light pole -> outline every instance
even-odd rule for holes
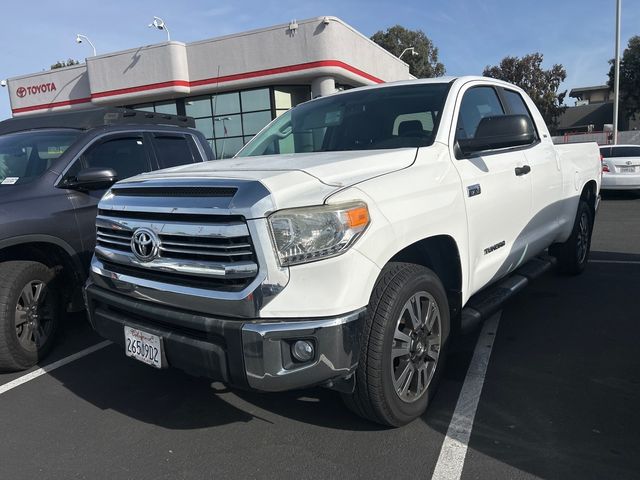
[[[227,135],[227,130],[226,126],[225,121],[230,120],[230,117],[218,117],[213,119],[215,120],[213,121],[221,121],[223,126],[223,132],[224,132],[221,150],[220,159],[224,159],[224,153],[225,143]]]
[[[94,45],[87,36],[81,34],[77,34],[76,37],[76,43],[80,44],[85,40],[89,43],[93,50],[93,56],[97,55],[95,46]]]
[[[408,47],[407,49],[406,47],[398,57],[400,60],[404,54],[409,51],[411,52],[413,56],[415,56],[419,55],[415,50],[415,48],[413,47]]]
[[[149,24],[148,27],[151,28],[155,27],[157,29],[166,31],[167,35],[167,41],[170,41],[170,33],[165,22],[160,18],[154,15],[152,23]]]
[[[615,73],[614,82],[614,93],[613,132],[613,143],[614,145],[618,143],[618,132],[619,126],[618,122],[619,110],[619,90],[620,78],[619,80],[620,72],[620,35],[621,13],[621,0],[617,0],[616,9],[616,32],[614,69]]]

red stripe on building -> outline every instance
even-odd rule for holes
[[[189,87],[216,84],[246,79],[280,74],[300,71],[324,67],[334,67],[343,69],[355,74],[375,83],[383,83],[383,80],[348,64],[337,60],[325,60],[293,65],[223,76],[192,81],[180,80],[175,80],[119,89],[93,93],[90,98],[83,98],[19,108],[12,109],[12,113],[19,113],[37,110],[90,102],[92,98],[100,98],[178,86]]]
[[[344,69],[376,83],[383,83],[383,80],[376,77],[345,63],[337,60],[323,60],[325,61],[308,62],[308,63],[279,67],[275,68],[242,73],[224,76],[192,81],[189,86],[197,86],[221,83],[245,79],[293,72],[324,67],[335,67]]]
[[[74,99],[63,101],[46,104],[17,108],[12,110],[13,113],[19,113],[31,111],[36,110],[52,108],[90,102],[92,98],[86,97],[87,98]]]
[[[138,86],[99,92],[91,94],[91,98],[98,98],[132,93],[176,86],[189,87],[190,83],[185,80],[174,80],[170,81],[156,83]]]

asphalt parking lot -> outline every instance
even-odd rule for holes
[[[319,389],[281,394],[261,394],[229,391],[223,386],[173,370],[158,371],[126,358],[118,347],[110,345],[12,388],[27,372],[0,375],[0,479],[124,478],[128,479],[195,478],[433,478],[486,479],[539,478],[552,479],[640,479],[640,349],[640,195],[620,194],[605,197],[596,222],[590,267],[581,277],[563,277],[549,271],[509,303],[483,332],[460,337],[453,343],[440,391],[424,417],[401,429],[385,429],[357,418],[343,407],[337,393]],[[103,341],[92,333],[81,314],[67,321],[60,344],[41,368]],[[472,428],[466,450],[446,436],[465,414]],[[477,410],[466,401],[457,402],[462,391],[477,401]],[[489,362],[487,366],[475,364],[479,355]]]

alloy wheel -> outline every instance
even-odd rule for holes
[[[427,390],[436,370],[441,347],[441,321],[439,308],[433,296],[427,292],[421,291],[413,295],[404,305],[396,324],[391,353],[391,372],[394,390],[400,399],[408,403],[413,403],[422,397]]]
[[[53,318],[54,313],[51,298],[47,295],[48,291],[46,284],[39,280],[34,280],[27,283],[23,288],[17,302],[15,312],[15,325],[17,338],[22,347],[28,350],[38,350],[44,345],[51,334],[54,325]]]

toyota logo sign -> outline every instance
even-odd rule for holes
[[[25,97],[27,93],[27,91],[25,87],[19,87],[16,91],[17,96],[21,98]]]
[[[146,228],[139,228],[132,234],[131,245],[131,249],[136,258],[144,262],[150,262],[158,256],[160,243],[158,237],[154,231]]]

